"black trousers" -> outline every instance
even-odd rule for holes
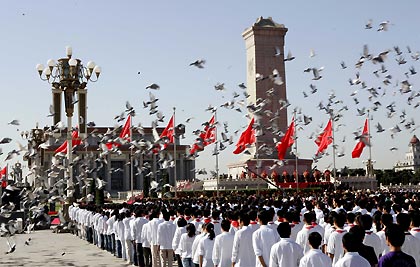
[[[136,261],[137,259],[136,265],[141,267],[145,267],[145,264],[143,254],[143,248],[141,243],[135,243]]]
[[[151,267],[152,265],[152,261],[151,248],[145,247],[143,247],[143,253],[145,265],[145,267]]]

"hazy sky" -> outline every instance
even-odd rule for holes
[[[233,92],[242,93],[237,85],[246,81],[246,59],[244,42],[241,35],[244,29],[252,25],[259,16],[270,17],[289,28],[285,41],[285,51],[291,50],[296,59],[286,63],[286,77],[290,120],[293,107],[302,107],[302,113],[313,117],[313,122],[299,131],[299,155],[304,158],[311,158],[317,150],[314,141],[308,138],[311,133],[320,130],[319,125],[328,121],[328,115],[316,108],[319,101],[327,102],[328,96],[333,90],[337,100],[342,100],[349,108],[340,121],[344,126],[335,134],[339,152],[344,148],[345,156],[337,159],[337,167],[362,167],[369,154],[366,148],[360,159],[351,159],[351,151],[355,143],[352,132],[363,126],[365,117],[357,116],[356,108],[369,107],[378,99],[383,105],[373,114],[372,129],[372,153],[376,168],[391,168],[397,160],[403,159],[413,132],[400,123],[400,115],[405,109],[407,122],[412,119],[420,125],[419,108],[414,108],[420,97],[415,98],[410,106],[407,102],[408,94],[399,94],[400,82],[408,79],[404,74],[412,66],[420,70],[419,62],[412,59],[405,47],[410,46],[413,54],[420,50],[418,1],[284,1],[115,1],[0,1],[0,33],[2,37],[0,44],[0,83],[2,103],[0,107],[1,137],[9,137],[24,144],[19,131],[33,128],[38,121],[41,127],[53,123],[47,116],[51,98],[50,86],[39,79],[34,65],[65,56],[65,46],[72,45],[74,56],[86,63],[91,59],[103,68],[99,82],[88,84],[88,121],[94,121],[99,126],[114,126],[113,117],[122,112],[128,99],[138,113],[133,122],[149,126],[152,118],[142,106],[142,101],[148,99],[147,84],[158,83],[162,89],[152,92],[159,98],[158,107],[166,115],[164,126],[171,115],[172,107],[177,107],[177,124],[190,117],[195,117],[187,126],[186,139],[182,140],[182,144],[191,144],[196,137],[191,133],[212,116],[204,109],[210,104],[217,106],[232,99]],[[395,51],[389,52],[385,64],[389,72],[376,78],[373,72],[381,66],[367,62],[360,70],[355,69],[355,64],[362,54],[364,44],[368,45],[371,54],[375,56],[381,52],[399,45],[407,64],[397,65]],[[229,135],[249,122],[236,111],[219,108],[218,121],[229,123]],[[386,95],[369,102],[368,92],[359,85],[350,86],[348,80],[355,79],[357,70],[368,88],[381,86],[380,92],[386,91]],[[197,158],[197,168],[214,169],[214,161],[210,147]],[[230,146],[220,154],[221,170],[226,171],[225,163],[235,162],[242,157],[231,154],[235,146]],[[324,67],[321,81],[312,81],[312,74],[302,72],[309,67]],[[13,141],[10,145],[2,145],[4,155],[0,156],[0,167],[7,163],[3,162],[8,151],[17,147]],[[391,119],[387,118],[385,105],[396,102],[396,113]],[[204,69],[190,68],[189,63],[201,58],[207,61]],[[322,169],[332,164],[332,156],[326,156],[316,164]],[[308,92],[311,82],[317,86],[318,92],[304,99],[302,91]],[[413,91],[418,91],[419,74],[409,76]],[[377,32],[378,24],[383,21],[390,21],[389,31]],[[398,124],[402,130],[391,139],[389,129]],[[387,131],[377,134],[373,125],[380,122]],[[213,86],[224,82],[227,90],[223,92],[215,91]],[[387,74],[392,76],[390,85],[386,86],[381,82]],[[18,127],[8,125],[12,119],[19,119],[22,125]],[[359,102],[357,106],[349,94],[356,90]],[[366,30],[365,25],[371,18],[373,29]],[[311,48],[317,53],[315,57],[309,58]],[[340,61],[346,62],[347,69],[341,69]],[[399,149],[392,152],[391,146]],[[234,136],[235,144],[239,136]],[[345,135],[347,141],[341,142]]]

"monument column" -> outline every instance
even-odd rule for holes
[[[252,26],[244,31],[242,35],[245,41],[247,61],[247,93],[250,95],[248,99],[248,104],[260,105],[264,103],[263,109],[255,119],[263,131],[263,135],[257,136],[257,142],[258,146],[265,144],[271,148],[275,147],[273,137],[279,138],[278,131],[286,132],[288,125],[287,109],[281,101],[287,101],[286,92],[285,70],[284,57],[284,38],[288,29],[282,24],[275,23],[271,17],[267,18],[260,17]],[[265,77],[273,74],[273,70],[277,70],[283,82],[282,84],[274,83],[272,79],[268,78],[261,80],[257,80],[257,73]],[[264,159],[272,159],[277,158],[275,148],[271,156],[264,153],[259,153],[259,158]],[[272,88],[272,92],[268,93],[266,92]]]

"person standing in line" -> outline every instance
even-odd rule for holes
[[[174,252],[172,247],[172,243],[175,232],[177,226],[170,221],[170,213],[166,211],[162,212],[163,216],[164,222],[158,225],[157,238],[157,243],[159,247],[160,254],[162,267],[172,267],[173,263],[173,256]]]
[[[151,243],[151,238],[150,233],[151,235],[150,226],[150,221],[152,221],[154,217],[152,213],[149,217],[149,221],[144,225],[141,234],[141,240],[143,251],[143,255],[144,259],[145,267],[151,267],[152,265]]]
[[[414,258],[417,266],[420,266],[420,239],[417,238],[412,235],[409,231],[409,229],[411,222],[410,216],[408,214],[400,212],[396,217],[397,223],[403,230],[405,235],[405,240],[402,246],[402,251],[403,251]]]
[[[252,238],[253,230],[248,226],[250,222],[249,217],[247,213],[242,213],[239,217],[239,222],[241,229],[236,232],[234,238],[232,253],[232,267],[256,267],[256,260],[254,250],[252,244]]]
[[[121,242],[124,242],[126,251],[127,263],[128,264],[130,265],[134,263],[134,255],[133,242],[134,238],[132,234],[130,223],[132,219],[131,216],[131,212],[130,210],[126,210],[123,214],[124,218],[123,220],[124,228],[124,240]]]
[[[336,230],[329,236],[328,242],[326,250],[330,257],[333,261],[333,265],[341,258],[343,257],[344,253],[342,238],[347,232],[343,229],[345,221],[345,215],[342,213],[338,213],[334,218],[334,226]]]
[[[183,266],[180,254],[179,244],[181,236],[184,233],[186,233],[186,228],[187,222],[184,218],[180,217],[177,221],[177,226],[172,243],[172,247],[174,251],[175,254],[175,258],[178,264],[178,267],[182,267]]]
[[[358,222],[361,227],[365,230],[365,236],[363,240],[364,245],[373,247],[374,250],[377,258],[379,258],[380,255],[382,251],[382,245],[381,240],[377,234],[373,233],[373,231],[371,230],[373,222],[372,218],[369,214],[366,214],[358,216]]]
[[[195,224],[189,223],[186,227],[186,233],[182,234],[180,239],[179,246],[180,255],[182,260],[183,267],[193,267],[195,266],[192,260],[193,255],[192,250],[193,244],[196,238],[196,229],[194,225]]]
[[[265,210],[260,211],[258,215],[258,221],[260,225],[259,229],[254,232],[252,236],[252,244],[255,256],[256,256],[256,267],[264,267],[269,265],[270,259],[270,251],[272,247],[275,243],[279,241],[279,236],[268,224],[272,219],[272,215],[269,211]]]
[[[152,266],[155,267],[161,267],[161,259],[159,254],[159,250],[158,237],[157,239],[158,233],[158,226],[163,222],[159,218],[160,211],[156,210],[155,210],[153,211],[152,212],[153,216],[153,220],[150,221],[149,229],[150,233],[148,234],[150,237],[151,248],[152,262]]]
[[[342,244],[344,248],[345,252],[344,256],[337,261],[334,266],[335,267],[371,267],[370,263],[357,252],[359,244],[358,239],[358,237],[353,233],[345,233],[342,238]]]
[[[300,267],[330,267],[332,266],[332,262],[330,258],[319,249],[321,245],[322,241],[322,236],[317,232],[313,232],[309,234],[308,240],[310,248],[310,250],[304,255],[300,261],[299,266]]]
[[[349,232],[353,233],[356,235],[358,244],[358,248],[357,252],[370,263],[371,267],[376,267],[378,263],[378,259],[375,253],[375,251],[373,247],[365,245],[363,241],[365,237],[365,232],[363,228],[359,225],[355,225],[349,229]]]
[[[119,213],[117,216],[117,219],[115,223],[114,222],[114,227],[116,235],[116,244],[117,258],[122,258],[127,261],[125,249],[125,245],[123,242],[124,239],[125,241],[124,232],[124,225],[122,221],[123,219],[124,214]]]
[[[415,259],[411,256],[403,252],[401,248],[404,242],[405,238],[404,230],[398,225],[391,224],[386,227],[385,231],[386,241],[389,248],[389,252],[382,256],[379,260],[378,267],[398,267],[402,266],[407,267],[415,267],[416,265]]]
[[[303,251],[302,247],[290,238],[291,232],[291,228],[289,222],[283,222],[278,225],[277,230],[278,234],[281,238],[279,242],[275,243],[271,248],[270,253],[269,267],[288,267],[299,266],[299,262],[303,256]],[[263,265],[264,267],[267,265]]]
[[[193,242],[192,247],[192,261],[195,267],[199,267],[199,263],[198,246],[199,244],[201,239],[205,238],[207,236],[207,232],[205,230],[209,222],[207,223],[203,223],[205,224],[201,225],[201,233],[198,235],[196,237]]]
[[[198,245],[199,267],[212,267],[214,266],[212,260],[212,253],[214,245],[215,234],[214,229],[214,225],[210,222],[206,227],[206,233],[207,233],[206,237],[201,239]]]
[[[145,265],[143,254],[142,239],[142,231],[144,226],[148,221],[148,220],[144,218],[144,211],[141,209],[137,209],[135,212],[135,219],[131,221],[130,227],[132,236],[135,242],[135,251],[136,257],[135,257],[137,261],[136,264],[137,266],[144,267]]]
[[[230,222],[227,220],[222,220],[220,226],[221,224],[222,233],[215,238],[214,246],[212,254],[212,258],[214,267],[231,267],[231,258],[233,245],[234,235],[230,233]]]

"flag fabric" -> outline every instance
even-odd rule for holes
[[[216,133],[215,116],[213,115],[209,121],[210,122],[204,123],[206,124],[203,131],[199,134],[199,138],[197,138],[195,143],[191,146],[190,153],[190,155],[192,155],[199,151],[203,151],[205,147],[206,146],[215,142],[216,140]]]
[[[365,122],[362,134],[359,141],[354,148],[352,152],[352,158],[359,158],[361,155],[366,144],[369,144],[369,135],[370,133],[368,131],[368,119],[366,119]]]
[[[2,188],[6,188],[7,186],[7,167],[9,166],[4,167],[4,168],[0,170],[0,176],[1,186]]]
[[[166,127],[163,131],[160,136],[160,139],[166,138],[170,141],[164,143],[163,148],[164,149],[166,149],[168,143],[174,143],[174,136],[175,132],[174,123],[174,116],[172,116]]]
[[[283,137],[279,144],[277,146],[278,156],[279,160],[283,160],[285,156],[287,150],[294,142],[295,126],[295,122],[293,117],[292,120],[292,121],[286,133]]]
[[[246,146],[255,143],[256,139],[255,135],[255,131],[253,128],[254,122],[254,118],[252,118],[247,128],[241,135],[236,145],[236,149],[232,152],[235,154],[239,154],[243,152],[246,148]]]
[[[72,133],[72,147],[76,146],[81,144],[81,140],[80,140],[78,131],[76,130],[75,129]],[[67,141],[66,139],[55,151],[55,153],[67,153]]]
[[[315,141],[315,142],[318,146],[318,149],[316,154],[323,153],[332,142],[333,141],[332,136],[332,123],[331,119],[330,119],[323,132],[319,135]]]
[[[131,115],[128,115],[125,123],[121,132],[119,136],[122,139],[124,139],[129,142],[131,141]]]
[[[205,125],[204,132],[199,136],[203,139],[204,145],[205,146],[206,146],[215,142],[216,140],[216,129],[215,120],[215,116],[213,115],[212,117],[206,126]]]

